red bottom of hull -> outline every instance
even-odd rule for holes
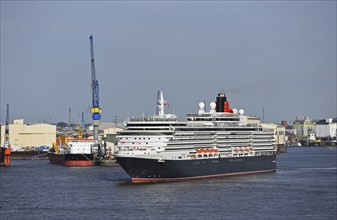
[[[260,170],[262,171],[243,172],[236,173],[220,174],[216,175],[200,176],[189,177],[177,178],[132,178],[132,182],[135,183],[148,183],[163,182],[182,181],[193,180],[206,179],[219,177],[232,176],[244,175],[262,173],[271,172],[275,172],[275,170]]]
[[[94,164],[93,154],[64,154],[48,153],[48,158],[51,164],[63,165],[65,166],[80,167],[93,166]]]
[[[67,166],[74,166],[79,167],[92,166],[94,165],[94,161],[90,160],[86,160],[82,161],[76,160],[73,161],[69,160],[70,161],[65,161],[64,165]]]

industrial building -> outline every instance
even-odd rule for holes
[[[298,116],[295,120],[292,126],[288,126],[286,130],[288,136],[288,140],[290,144],[300,145],[307,146],[335,146],[337,143],[336,139],[337,127],[337,118],[332,119],[332,118],[317,120],[312,120],[308,117]]]
[[[328,119],[326,119],[318,121],[315,125],[315,135],[316,139],[325,140],[329,140],[336,139],[337,127],[337,118],[334,119],[330,118]]]
[[[117,127],[114,127],[110,128],[104,129],[104,137],[106,146],[107,154],[107,155],[111,156],[114,153],[115,149],[115,145],[116,145],[118,141],[116,136],[118,131],[122,131],[124,129]]]
[[[18,120],[13,120],[12,124],[9,124],[9,141],[11,145],[12,151],[29,150],[34,150],[42,146],[47,146],[51,148],[53,143],[56,141],[56,125],[52,125],[43,123],[31,124],[25,124],[23,119],[16,119]],[[1,137],[5,137],[4,136],[5,125],[1,125]],[[1,145],[5,144],[3,138],[1,138]]]
[[[300,137],[308,137],[310,132],[314,130],[315,128],[315,122],[308,117],[306,116],[298,116],[293,123],[293,127],[296,131],[296,135]]]

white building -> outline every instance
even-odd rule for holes
[[[336,138],[337,126],[337,118],[334,119],[330,118],[329,119],[321,120],[316,123],[315,126],[316,139],[332,139]]]

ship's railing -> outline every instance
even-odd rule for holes
[[[188,112],[187,117],[197,117],[214,118],[239,118],[239,116],[235,114],[221,113],[201,113],[203,114],[195,113],[189,113]]]
[[[156,117],[145,117],[143,118],[130,118],[129,121],[132,122],[173,122],[180,121],[176,118],[172,118]]]

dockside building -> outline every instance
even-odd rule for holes
[[[56,125],[54,125],[43,123],[29,124],[25,124],[23,119],[17,119],[12,122],[9,126],[9,141],[11,145],[12,150],[16,151],[17,150],[34,150],[42,146],[47,146],[51,148],[53,143],[56,141]],[[4,136],[5,125],[1,125],[1,137]],[[1,145],[4,145],[4,140],[1,138]]]

